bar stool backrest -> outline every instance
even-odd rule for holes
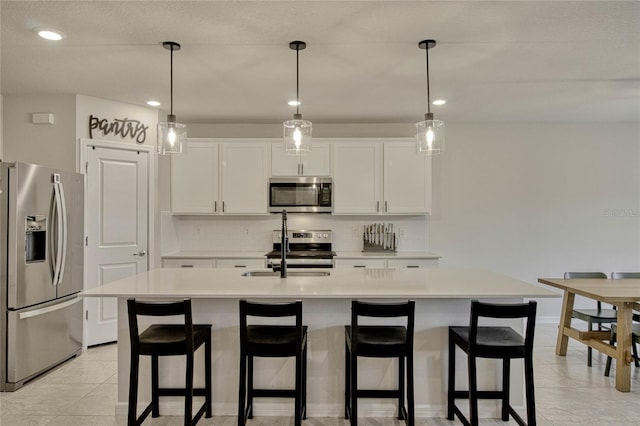
[[[258,317],[295,317],[296,337],[296,347],[300,347],[303,337],[302,312],[302,301],[299,300],[291,303],[267,304],[251,302],[244,300],[239,300],[240,322],[240,340],[242,345],[247,342],[247,317],[251,316]]]
[[[478,300],[472,300],[471,305],[469,335],[469,341],[470,353],[473,349],[478,346],[477,338],[479,318],[483,317],[487,318],[508,319],[526,318],[526,324],[524,348],[528,351],[533,349],[533,344],[537,303],[536,301],[532,301],[522,304],[495,304],[479,302]]]
[[[187,299],[176,302],[143,302],[137,301],[133,298],[129,298],[127,302],[129,321],[130,341],[132,349],[137,348],[140,343],[137,316],[144,316],[160,317],[171,316],[184,316],[184,322],[186,342],[185,351],[189,352],[193,350],[193,330],[191,300]]]
[[[390,318],[397,317],[406,317],[407,341],[407,349],[412,350],[413,346],[413,340],[415,316],[415,301],[411,300],[403,303],[376,303],[364,302],[352,300],[352,317],[351,322],[352,332],[355,337],[358,334],[359,316],[364,317]],[[354,338],[352,344],[355,348],[358,340]]]
[[[612,272],[611,277],[613,279],[640,279],[640,272]]]

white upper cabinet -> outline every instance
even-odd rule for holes
[[[414,142],[404,141],[345,141],[334,141],[333,148],[334,206],[333,213],[338,214],[428,214],[431,208],[431,157],[416,153]]]
[[[375,214],[379,212],[381,207],[381,144],[376,142],[345,141],[333,143],[333,214]]]
[[[310,153],[302,155],[292,155],[285,152],[282,143],[273,143],[271,146],[271,176],[330,176],[331,172],[331,168],[330,143],[313,143]]]
[[[230,142],[220,140],[193,139],[188,141],[187,153],[179,155],[173,155],[171,159],[171,202],[172,212],[178,214],[267,214],[267,184],[269,176],[269,142],[237,140]]]
[[[431,212],[431,157],[416,152],[415,142],[384,142],[383,147],[383,157],[384,161],[383,174],[383,182],[384,212],[388,214],[423,214]]]
[[[171,155],[171,208],[173,213],[200,213],[210,214],[215,213],[219,210],[218,201],[218,156],[219,144],[207,142],[196,142],[188,141],[186,154]]]
[[[269,170],[269,144],[262,142],[238,142],[221,143],[221,157],[220,166],[222,214],[268,214],[267,201]]]

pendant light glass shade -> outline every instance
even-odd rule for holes
[[[439,154],[445,150],[445,125],[443,121],[439,120],[434,120],[432,112],[425,115],[425,120],[420,122],[416,123],[416,143],[417,151],[421,153],[425,153],[429,155],[435,155]]]
[[[311,151],[312,129],[312,122],[302,119],[300,112],[299,89],[299,51],[306,48],[306,43],[301,41],[294,41],[289,44],[290,49],[296,50],[296,112],[291,120],[283,121],[284,148],[287,153],[293,155],[300,155],[309,153]]]
[[[290,154],[297,155],[307,153],[311,150],[312,128],[312,122],[305,120],[303,120],[299,114],[296,114],[292,120],[288,120],[283,123],[284,131],[284,135],[285,151]]]
[[[186,146],[187,130],[185,124],[177,123],[176,117],[173,113],[173,51],[181,50],[180,44],[171,41],[167,41],[162,43],[164,48],[171,51],[170,86],[171,95],[170,112],[167,116],[167,122],[158,122],[157,131],[157,152],[162,155],[171,154],[180,154],[186,152]]]
[[[184,153],[186,150],[187,129],[185,124],[175,122],[175,115],[169,114],[167,117],[167,122],[158,122],[158,153],[162,155],[171,154],[177,154]]]
[[[429,155],[436,155],[445,151],[445,125],[443,121],[434,119],[433,113],[431,113],[430,108],[429,63],[428,50],[436,46],[435,40],[424,40],[419,42],[419,48],[426,50],[426,88],[427,108],[428,112],[424,115],[426,120],[416,123],[416,146],[417,152]]]

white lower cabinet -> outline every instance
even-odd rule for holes
[[[386,259],[335,259],[335,267],[338,268],[386,268]]]
[[[180,259],[163,259],[162,264],[163,268],[215,268],[216,264],[214,259],[190,258],[184,258]]]
[[[438,268],[438,259],[418,259],[404,258],[384,259],[335,259],[335,268]]]
[[[248,259],[216,259],[217,268],[231,268],[254,269],[261,269],[266,267],[266,259]]]
[[[438,268],[438,259],[387,259],[387,267],[390,268]]]

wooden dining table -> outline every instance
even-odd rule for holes
[[[616,363],[616,389],[622,392],[629,392],[631,387],[632,335],[632,316],[633,310],[640,310],[640,279],[619,279],[615,280],[595,278],[581,279],[545,278],[539,278],[538,282],[563,290],[564,294],[556,347],[556,355],[565,356],[567,351],[569,337],[574,339],[615,359]],[[615,346],[610,343],[611,331],[583,331],[572,327],[571,323],[576,295],[582,296],[617,306],[617,342]]]

